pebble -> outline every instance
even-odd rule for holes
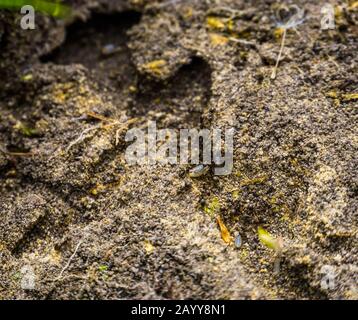
[[[209,166],[199,165],[190,170],[189,175],[190,177],[195,178],[200,177],[204,175],[209,171]]]
[[[235,240],[235,246],[238,248],[240,248],[242,244],[242,239],[240,235],[241,234],[238,234]]]
[[[101,51],[102,55],[107,56],[111,55],[112,54],[113,54],[118,51],[118,48],[113,44],[108,44],[103,47],[102,47]]]

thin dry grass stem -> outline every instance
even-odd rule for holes
[[[20,157],[31,157],[35,154],[33,153],[29,153],[13,152],[7,152],[6,154],[11,156]]]
[[[73,253],[69,259],[66,264],[61,271],[59,275],[55,280],[57,281],[61,279],[63,274],[70,265],[72,261],[76,255],[79,248],[83,241],[83,240],[84,239],[80,240],[76,246],[76,247]]]
[[[10,152],[0,147],[0,152],[1,152],[6,155],[17,157],[31,157],[35,154],[34,153],[30,152],[27,153],[23,152]]]
[[[283,32],[281,43],[279,54],[274,68],[272,72],[271,77],[272,80],[276,79],[278,66],[281,59],[285,43],[287,31],[286,27],[285,29],[284,27]]]
[[[88,133],[94,131],[98,129],[103,125],[101,124],[99,125],[98,125],[88,128],[81,132],[80,136],[75,140],[70,143],[66,149],[66,153],[68,153],[72,147],[80,143],[84,140],[89,137]]]
[[[125,128],[134,123],[138,121],[138,118],[130,119],[125,122],[121,122],[118,120],[106,117],[96,113],[92,112],[85,113],[87,116],[105,123],[105,124],[101,123],[86,129],[82,131],[79,137],[75,140],[70,143],[66,149],[66,153],[68,153],[72,147],[80,143],[86,139],[92,136],[92,132],[98,129],[107,130],[115,126],[121,127],[116,131],[115,139],[115,143],[116,147],[119,143],[121,131]]]
[[[105,122],[109,122],[109,124],[103,126],[103,129],[108,129],[115,125],[119,125],[122,127],[117,130],[116,131],[115,145],[117,146],[119,143],[120,138],[120,134],[123,129],[123,128],[127,128],[130,125],[137,122],[138,120],[138,118],[131,119],[126,121],[127,122],[121,123],[120,121],[110,118],[105,117],[101,115],[95,113],[89,112],[87,115],[98,120]]]
[[[271,77],[272,80],[276,79],[277,73],[277,71],[282,55],[285,44],[287,32],[288,29],[293,29],[300,36],[299,32],[296,29],[296,27],[302,24],[305,20],[305,12],[296,5],[290,5],[289,7],[285,5],[281,5],[279,10],[276,12],[279,13],[281,9],[282,10],[287,12],[288,14],[290,11],[290,9],[295,9],[295,14],[291,15],[287,22],[280,22],[278,23],[278,27],[283,30],[282,38],[281,43],[279,54],[274,68],[272,72]]]
[[[235,38],[233,37],[229,37],[229,40],[233,42],[238,43],[245,45],[256,47],[256,43],[251,41],[240,39]]]

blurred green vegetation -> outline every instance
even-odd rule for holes
[[[70,17],[72,12],[71,7],[57,1],[33,0],[0,0],[0,9],[18,10],[22,8],[23,6],[28,5],[34,7],[35,11],[42,12],[54,17],[62,19]]]

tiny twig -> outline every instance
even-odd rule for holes
[[[82,131],[78,138],[70,143],[66,149],[66,153],[68,153],[71,148],[75,145],[80,143],[87,138],[90,137],[89,132],[95,131],[96,130],[100,128],[104,130],[106,130],[115,126],[128,126],[138,121],[138,118],[134,118],[127,121],[123,123],[118,120],[106,117],[101,115],[94,112],[87,112],[86,114],[87,116],[100,121],[101,123],[86,129]],[[116,145],[118,145],[119,141],[119,134],[122,129],[123,128],[121,128],[116,131]]]
[[[229,37],[229,40],[233,42],[239,43],[245,45],[256,47],[256,43],[255,42],[239,39],[237,39],[233,37]]]
[[[280,50],[276,64],[272,72],[271,77],[272,80],[276,79],[278,66],[279,66],[279,62],[280,62],[284,47],[286,38],[287,29],[285,27],[283,30],[283,34],[281,44]]]
[[[60,280],[64,272],[69,266],[71,262],[75,256],[79,248],[83,241],[83,240],[84,239],[80,240],[76,247],[74,252],[71,256],[67,262],[68,263],[64,266],[59,275],[56,279],[56,280]]]
[[[6,155],[12,156],[25,157],[30,157],[34,155],[35,154],[28,152],[30,153],[16,152],[11,152],[7,151],[4,149],[0,147],[0,152],[1,152]]]
[[[93,127],[88,128],[81,132],[80,136],[75,140],[71,142],[67,148],[66,149],[66,153],[68,153],[71,148],[75,145],[79,143],[84,140],[87,136],[85,135],[92,131],[96,130],[102,126],[101,124]]]

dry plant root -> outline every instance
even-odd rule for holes
[[[35,154],[34,153],[30,152],[27,153],[23,152],[11,152],[7,151],[4,149],[0,147],[0,152],[1,152],[6,155],[10,156],[19,157],[31,157]]]
[[[86,129],[82,131],[79,137],[70,143],[66,149],[66,154],[70,151],[72,147],[80,143],[89,137],[93,136],[92,132],[98,130],[96,129],[101,129],[106,130],[115,126],[119,126],[120,127],[116,132],[115,145],[117,146],[119,144],[119,140],[120,134],[123,129],[128,127],[129,125],[134,123],[139,120],[136,118],[128,120],[125,122],[121,122],[118,120],[106,117],[93,112],[89,112],[85,114],[91,118],[101,121],[101,123]]]

